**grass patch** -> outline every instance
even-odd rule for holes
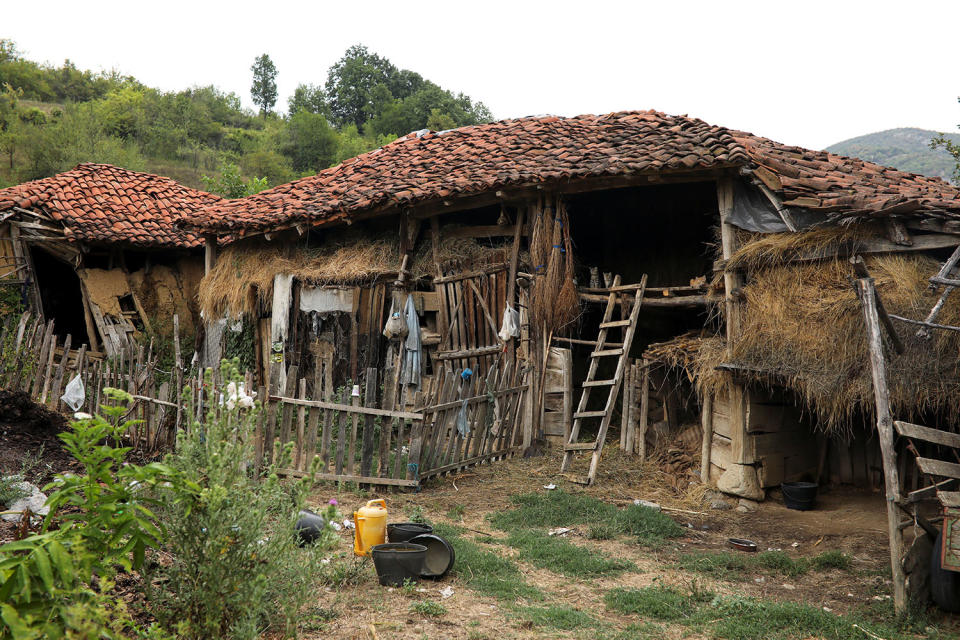
[[[457,576],[471,589],[501,600],[511,601],[521,598],[536,601],[543,599],[543,594],[538,588],[527,583],[517,565],[511,560],[481,548],[474,541],[461,537],[462,528],[438,523],[433,530],[436,534],[448,540],[454,548],[456,555],[456,561],[452,573]]]
[[[601,528],[602,534],[611,537],[619,535],[633,535],[639,543],[649,546],[656,546],[668,539],[683,536],[685,529],[663,513],[648,507],[633,505],[623,509],[583,494],[569,493],[558,489],[544,494],[532,493],[513,496],[510,500],[517,506],[513,509],[492,514],[489,518],[494,527],[506,531],[536,528],[552,528],[564,526],[589,525]]]
[[[420,615],[426,617],[439,617],[444,615],[447,613],[447,609],[440,603],[432,600],[426,600],[412,603],[409,608],[410,613]]]
[[[839,551],[828,551],[811,558],[794,558],[782,551],[761,552],[756,554],[744,554],[723,551],[688,554],[681,555],[677,564],[682,569],[722,579],[744,579],[747,572],[760,571],[768,572],[790,577],[795,577],[803,575],[810,571],[826,571],[832,569],[848,570],[851,563],[850,557]]]
[[[584,629],[595,630],[599,623],[595,618],[580,610],[565,606],[556,605],[548,606],[522,607],[517,610],[521,618],[535,627],[544,627],[558,630],[569,631]]]
[[[588,578],[604,575],[615,575],[627,570],[636,570],[635,564],[627,561],[609,558],[591,549],[576,545],[558,536],[549,536],[538,530],[520,529],[510,533],[506,543],[518,550],[520,559],[535,566],[568,576]]]
[[[798,640],[808,638],[828,638],[832,640],[862,640],[868,636],[860,629],[865,629],[888,640],[899,640],[913,637],[918,628],[927,630],[915,621],[901,620],[892,622],[882,617],[853,614],[840,616],[809,605],[792,602],[775,602],[749,598],[720,596],[694,590],[688,593],[673,587],[656,585],[639,589],[616,588],[604,594],[607,608],[625,615],[637,616],[647,623],[651,620],[683,625],[702,635],[728,640]]]
[[[609,591],[605,594],[605,602],[608,609],[627,615],[637,615],[643,618],[650,618],[660,621],[676,621],[688,618],[698,609],[698,598],[691,594],[686,594],[672,587],[655,585],[650,587],[636,589],[630,588],[616,588]]]

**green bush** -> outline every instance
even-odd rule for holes
[[[113,590],[113,579],[121,568],[127,571],[143,568],[146,549],[158,547],[162,534],[152,510],[151,488],[177,482],[175,471],[163,464],[134,465],[123,462],[130,448],[117,446],[122,435],[133,423],[119,421],[131,396],[122,391],[107,388],[106,395],[121,406],[103,407],[111,422],[100,416],[71,423],[71,430],[60,435],[66,450],[82,465],[83,473],[61,475],[44,489],[52,491],[47,503],[50,509],[40,534],[0,546],[0,637],[29,638],[78,638],[165,637],[157,628],[139,629]]]
[[[320,573],[323,548],[312,546],[298,549],[293,526],[312,478],[286,485],[279,480],[275,469],[288,465],[290,449],[277,452],[274,465],[259,477],[253,466],[253,434],[262,409],[259,403],[253,408],[240,408],[243,403],[229,402],[221,406],[213,386],[208,383],[207,413],[204,423],[195,422],[178,440],[176,450],[168,462],[184,479],[164,495],[160,513],[168,528],[167,559],[145,583],[157,585],[147,594],[156,607],[158,618],[184,638],[257,638],[263,633],[293,635],[298,612],[312,595],[312,589]],[[230,388],[242,380],[235,363],[223,362],[220,379]]]

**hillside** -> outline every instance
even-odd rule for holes
[[[79,69],[68,60],[58,66],[26,59],[11,40],[0,38],[0,188],[68,170],[80,162],[100,162],[168,176],[189,186],[205,189],[235,198],[316,172],[421,128],[445,129],[491,121],[492,115],[481,102],[443,88],[411,70],[402,69],[361,45],[349,47],[338,61],[333,61],[325,77],[305,79],[284,102],[276,93],[275,77],[278,71],[266,54],[257,59],[262,66],[260,113],[243,108],[239,97],[210,85],[167,92],[149,87],[130,76]]]
[[[830,152],[846,156],[852,156],[905,171],[951,180],[954,171],[955,161],[949,153],[942,149],[930,149],[929,142],[938,132],[917,128],[897,128],[856,137],[836,143],[825,149]],[[960,135],[952,134],[947,137],[955,143],[960,143]]]

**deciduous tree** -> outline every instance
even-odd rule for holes
[[[267,53],[256,58],[251,68],[253,75],[253,82],[251,88],[251,96],[254,103],[259,107],[264,118],[276,103],[277,99],[277,88],[276,83],[277,69]]]

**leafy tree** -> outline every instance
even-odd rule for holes
[[[223,163],[220,168],[220,175],[213,177],[202,175],[202,181],[209,192],[216,193],[226,198],[239,198],[248,196],[263,190],[268,186],[266,177],[251,179],[244,181],[240,173],[240,169],[235,163]]]
[[[333,164],[336,154],[338,133],[332,129],[324,116],[304,110],[300,110],[290,117],[286,130],[286,141],[283,147],[284,154],[290,158],[294,170],[298,172],[310,171],[314,173]]]
[[[264,119],[277,101],[277,88],[275,80],[277,73],[276,67],[268,55],[264,53],[256,59],[251,68],[253,75],[253,82],[251,88],[251,95],[254,103],[259,106]]]
[[[303,110],[315,114],[329,115],[329,107],[326,100],[326,96],[322,87],[309,84],[299,84],[296,88],[293,96],[288,99],[288,112],[291,117],[299,111]]]
[[[359,130],[371,115],[373,90],[379,85],[383,85],[392,97],[396,97],[390,89],[391,80],[398,72],[397,68],[386,59],[368,51],[366,47],[360,44],[349,47],[343,57],[330,68],[325,87],[332,116],[338,127],[354,124]],[[412,78],[407,78],[406,83],[412,82]],[[403,83],[395,83],[395,89]]]

